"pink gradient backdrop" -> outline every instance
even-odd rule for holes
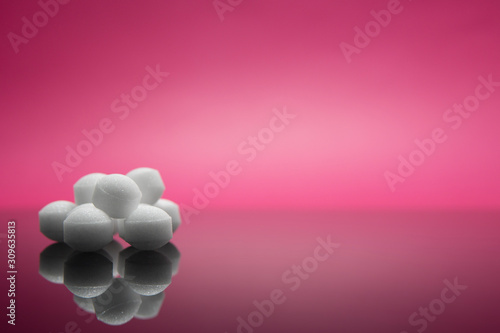
[[[230,185],[211,201],[210,207],[261,208],[498,208],[500,204],[499,149],[500,91],[494,92],[456,132],[441,120],[445,110],[474,92],[478,76],[491,74],[500,82],[499,3],[493,0],[467,1],[401,1],[403,9],[348,65],[339,47],[340,42],[353,43],[355,25],[362,27],[371,20],[370,11],[387,8],[387,1],[244,1],[220,21],[211,1],[102,1],[68,2],[16,55],[7,38],[9,32],[21,33],[23,15],[29,18],[40,9],[36,1],[3,2],[0,6],[1,114],[1,206],[41,206],[55,199],[72,199],[72,183],[89,172],[124,173],[140,165],[158,168],[164,176],[168,198],[190,205],[194,188],[202,188],[210,179],[207,173],[222,169],[228,160],[240,160],[243,172],[232,179]],[[435,127],[444,127],[449,138],[393,194],[382,177],[386,169],[395,172],[398,154],[406,156],[415,148],[413,140],[427,138]],[[64,162],[66,145],[73,147],[84,138],[80,131],[97,127],[102,118],[110,118],[116,126],[81,164],[59,182],[50,164],[54,161]],[[249,164],[237,151],[238,144],[267,125],[274,109],[285,107],[298,116]],[[122,121],[110,110],[110,103],[142,82],[146,67],[158,65],[171,75]]]

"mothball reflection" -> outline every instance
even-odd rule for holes
[[[64,243],[55,243],[48,246],[40,253],[39,270],[40,275],[50,282],[57,284],[63,284],[73,295],[74,303],[85,312],[94,313],[97,319],[107,324],[116,326],[125,324],[134,318],[143,320],[155,318],[159,313],[165,297],[164,290],[172,283],[172,277],[178,273],[181,253],[172,243],[168,243],[160,249],[144,251],[131,247],[124,249],[118,241],[113,241],[101,250],[93,252],[80,252],[72,249]]]

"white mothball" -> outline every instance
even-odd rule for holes
[[[142,193],[141,203],[153,204],[159,199],[160,199],[165,189],[165,187],[160,174],[159,171],[154,169],[145,167],[140,167],[142,168],[137,168],[129,172],[127,175],[129,177],[139,186],[139,188]]]
[[[98,180],[106,175],[103,173],[92,173],[82,177],[75,183],[73,187],[74,191],[75,203],[79,205],[92,202],[92,198],[95,187]]]
[[[76,250],[83,251],[95,251],[102,248],[113,240],[114,224],[108,215],[101,210],[97,208],[92,204],[88,203],[77,207],[70,213],[64,221],[64,242]]]
[[[126,218],[137,208],[142,196],[142,194],[137,184],[130,178],[126,176],[118,174],[110,174],[99,179],[97,183],[93,194],[92,201],[96,207],[104,211],[112,218]]]
[[[164,199],[160,199],[153,205],[163,210],[172,217],[172,227],[174,233],[178,227],[179,227],[181,223],[181,219],[179,207],[177,204],[170,200]]]
[[[172,219],[167,213],[160,208],[144,204],[140,204],[136,210],[124,221],[124,240],[128,242],[131,245],[141,250],[152,250],[157,249],[168,243],[173,236],[172,225]]]
[[[82,177],[73,185],[75,203],[62,200],[51,203],[42,208],[39,213],[40,230],[44,235],[53,240],[65,243],[75,250],[85,252],[95,251],[101,249],[113,240],[113,235],[118,233],[123,239],[136,248],[142,250],[152,250],[159,249],[169,242],[181,223],[180,207],[172,201],[165,199],[161,199],[165,186],[158,170],[142,167],[130,171],[127,175],[116,174],[92,173]],[[178,260],[174,261],[175,271],[177,271]],[[116,266],[113,273],[117,274]]]
[[[39,212],[39,219],[40,231],[48,238],[52,240],[61,242],[64,240],[63,227],[63,222],[72,209],[76,207],[74,203],[64,200],[60,200],[48,204],[42,208]]]

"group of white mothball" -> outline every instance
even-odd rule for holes
[[[74,191],[75,203],[63,200],[52,202],[41,209],[39,213],[40,230],[47,238],[60,242],[64,242],[77,251],[97,251],[111,242],[116,233],[132,246],[140,250],[155,250],[167,244],[172,238],[174,233],[181,223],[179,206],[170,200],[161,198],[165,189],[164,183],[158,170],[142,167],[130,171],[127,175],[95,173],[89,174],[79,179],[74,185]]]

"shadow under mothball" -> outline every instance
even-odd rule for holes
[[[116,326],[125,324],[134,318],[141,319],[152,319],[158,315],[165,297],[164,290],[172,283],[172,277],[176,275],[179,269],[180,257],[180,252],[172,243],[168,243],[164,246],[156,250],[139,250],[133,247],[124,248],[115,239],[102,249],[94,252],[82,252],[74,250],[66,244],[61,242],[49,245],[40,253],[39,264],[39,274],[48,281],[57,284],[64,284],[73,295],[74,302],[84,311],[95,314],[98,320],[107,324]]]

